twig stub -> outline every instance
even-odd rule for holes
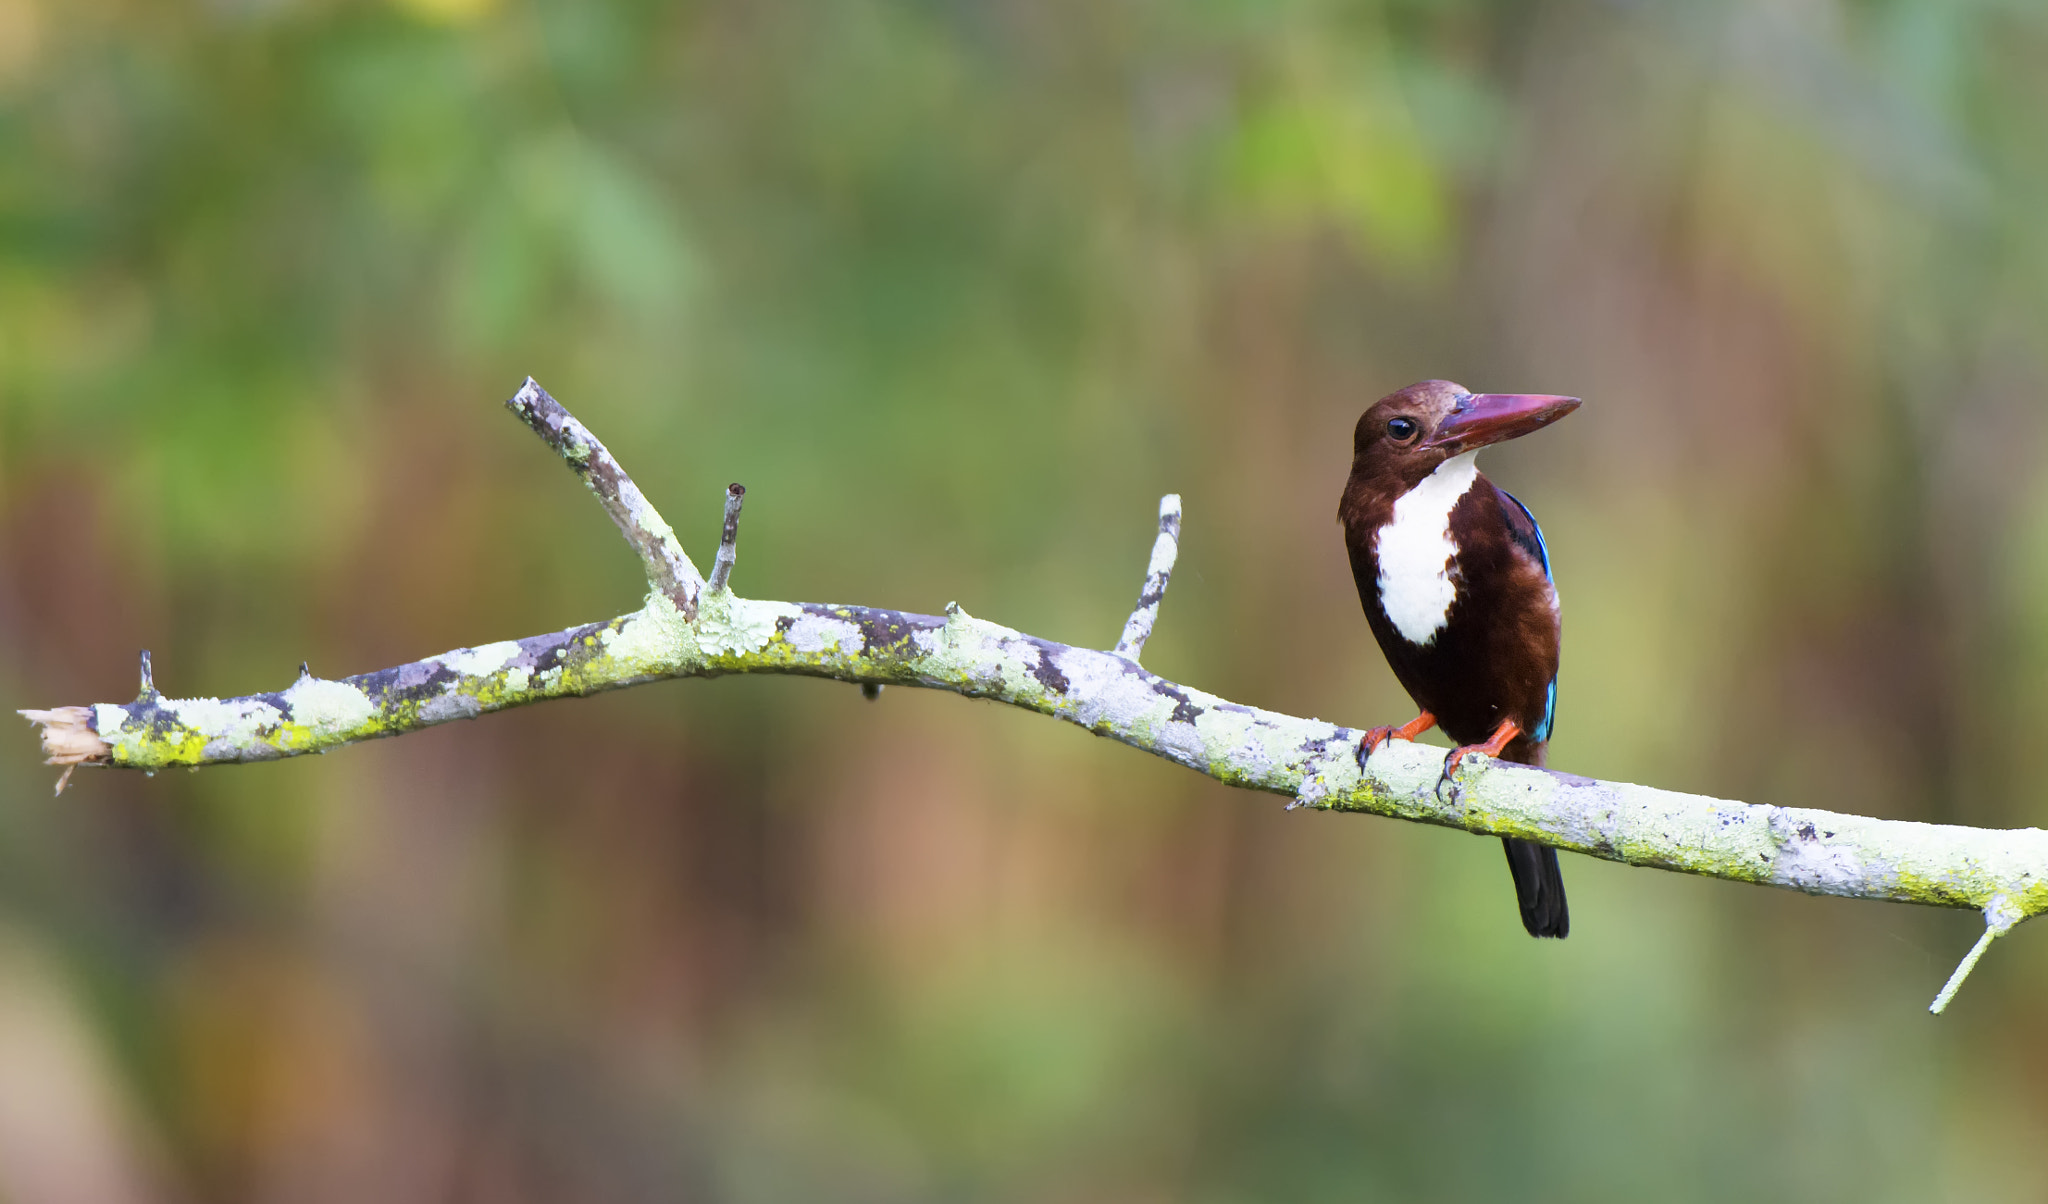
[[[737,527],[746,490],[742,484],[735,482],[727,487],[721,536],[711,575],[707,584],[708,591],[715,593],[725,590],[736,561],[736,545]]]

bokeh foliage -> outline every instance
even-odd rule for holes
[[[2048,18],[2024,0],[1596,4],[649,0],[0,0],[0,686],[15,707],[119,698],[145,645],[172,694],[237,693],[283,685],[303,658],[330,676],[630,610],[638,569],[587,497],[495,404],[531,372],[607,439],[706,565],[726,481],[750,487],[737,584],[744,593],[973,612],[1068,642],[1113,642],[1141,572],[1157,495],[1184,493],[1188,536],[1147,664],[1245,701],[1364,724],[1407,717],[1360,621],[1332,516],[1357,411],[1413,378],[1585,396],[1582,414],[1487,464],[1545,519],[1569,621],[1555,765],[1736,797],[1991,826],[2039,823],[2036,741],[2048,712]],[[1815,899],[1570,860],[1575,936],[1560,948],[1523,938],[1493,844],[1379,821],[1294,814],[1023,714],[897,690],[873,704],[823,682],[671,684],[470,723],[318,760],[146,779],[89,772],[56,801],[24,730],[0,754],[0,1198],[23,1199],[1641,1200],[2033,1198],[2048,1184],[2038,933],[2003,941],[1943,1021],[1920,1011],[1974,933],[1970,917]]]

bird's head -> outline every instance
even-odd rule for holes
[[[1383,397],[1363,414],[1355,428],[1353,477],[1372,481],[1397,496],[1418,484],[1453,456],[1533,432],[1572,412],[1581,405],[1579,398],[1553,395],[1471,393],[1452,381],[1433,380],[1416,383]]]

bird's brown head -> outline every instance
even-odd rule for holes
[[[1578,398],[1553,395],[1473,394],[1451,381],[1431,380],[1417,383],[1385,396],[1361,415],[1354,433],[1354,458],[1349,493],[1363,489],[1391,498],[1401,496],[1454,456],[1533,432],[1572,412],[1581,404]]]

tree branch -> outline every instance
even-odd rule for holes
[[[1048,714],[1230,784],[1287,796],[1295,805],[1384,816],[1533,841],[1617,862],[1830,895],[1981,910],[1988,929],[1932,1007],[1944,1007],[1992,939],[2048,907],[2048,832],[1936,825],[1734,802],[1469,757],[1452,797],[1438,797],[1441,750],[1391,740],[1358,766],[1359,729],[1240,705],[1152,674],[1136,662],[1171,574],[1179,527],[1178,497],[1167,496],[1143,592],[1115,652],[1066,646],[972,617],[953,604],[943,617],[854,606],[744,599],[726,590],[742,490],[731,487],[714,582],[707,590],[672,532],[595,438],[531,380],[508,404],[577,470],[647,565],[651,591],[643,609],[604,622],[476,647],[337,681],[305,672],[284,690],[227,699],[169,699],[156,692],[144,653],[143,693],[133,702],[19,712],[40,725],[47,763],[154,769],[268,760],[328,749],[553,698],[583,695],[666,678],[775,673],[943,689]]]

